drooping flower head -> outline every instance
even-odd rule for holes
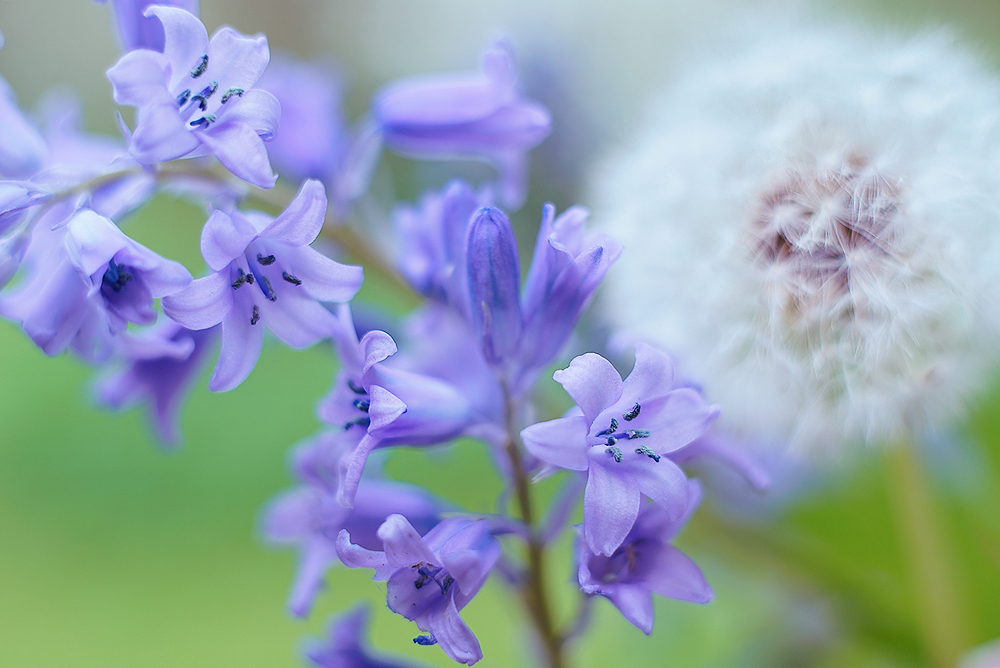
[[[417,624],[418,628],[429,635],[416,637],[413,642],[423,645],[438,644],[451,659],[470,666],[482,658],[482,652],[475,636],[459,615],[483,585],[500,555],[500,545],[490,532],[489,521],[452,518],[444,521],[422,537],[402,515],[391,515],[378,530],[378,537],[383,541],[384,551],[367,550],[351,542],[349,531],[341,531],[337,541],[337,551],[344,564],[352,568],[375,568],[374,580],[386,581],[387,603],[390,609]]]
[[[209,387],[215,391],[227,391],[239,385],[252,371],[261,353],[265,326],[286,344],[295,348],[307,347],[331,335],[336,327],[336,318],[318,302],[344,302],[352,299],[362,284],[363,274],[361,267],[343,265],[327,258],[309,246],[317,237],[322,227],[326,209],[326,197],[321,183],[311,180],[304,183],[298,195],[281,215],[273,219],[263,214],[215,211],[202,230],[201,251],[213,273],[192,283],[189,288],[163,301],[164,312],[172,319],[190,329],[203,329],[222,323],[222,345],[219,361]]]
[[[582,536],[578,544],[578,578],[581,590],[588,594],[604,596],[609,599],[628,621],[649,636],[653,625],[653,607],[652,594],[698,603],[708,603],[714,595],[698,566],[682,552],[669,543],[685,524],[701,500],[701,487],[695,479],[687,486],[688,496],[681,517],[673,517],[662,508],[654,503],[644,503],[640,509],[634,525],[617,549],[610,555],[594,554]]]
[[[995,159],[1000,146],[1000,80],[940,33],[911,38],[862,35],[848,28],[783,25],[779,22],[734,40],[739,49],[720,48],[721,58],[692,69],[657,102],[654,122],[637,137],[633,150],[611,164],[596,182],[602,218],[629,248],[630,262],[613,277],[603,308],[604,321],[673,350],[726,408],[726,427],[743,436],[790,443],[798,450],[828,449],[845,441],[889,441],[941,422],[960,410],[997,356],[1000,321],[1000,185]]]
[[[672,366],[668,357],[650,346],[637,344],[635,367],[624,381],[609,361],[591,352],[575,358],[568,368],[555,373],[554,377],[577,403],[578,408],[562,418],[529,426],[520,433],[526,449],[541,460],[558,467],[588,473],[584,502],[584,537],[593,552],[610,557],[622,543],[635,523],[643,495],[649,497],[664,509],[671,518],[681,517],[688,502],[688,480],[683,471],[666,456],[704,435],[720,411],[705,402],[699,393],[691,389],[674,387]]]
[[[550,132],[551,120],[548,111],[540,104],[522,97],[516,85],[516,67],[511,45],[499,41],[484,58],[483,73],[474,75],[440,75],[403,80],[389,85],[377,94],[373,104],[373,113],[383,131],[386,145],[401,153],[423,159],[481,157],[493,163],[501,172],[501,197],[506,205],[517,208],[523,204],[527,188],[527,151],[539,144]]]
[[[117,104],[137,107],[137,124],[130,138],[130,152],[140,163],[149,164],[211,153],[235,175],[257,186],[270,189],[275,181],[264,144],[276,131],[281,108],[272,94],[253,87],[268,63],[269,52],[265,36],[246,37],[229,27],[222,27],[209,39],[205,27],[197,17],[181,8],[153,5],[144,15],[160,20],[165,34],[163,52],[140,48],[126,53],[107,73]]]

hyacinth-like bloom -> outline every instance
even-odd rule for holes
[[[374,658],[370,655],[364,641],[369,613],[366,606],[358,605],[350,612],[332,622],[327,640],[306,650],[306,656],[312,664],[321,668],[413,668],[413,664]]]
[[[298,181],[308,178],[320,179],[326,186],[331,205],[340,216],[345,215],[351,203],[366,192],[381,154],[381,136],[370,120],[352,128],[347,127],[342,106],[342,84],[329,67],[298,61],[289,56],[280,54],[273,57],[256,87],[274,94],[281,106],[281,130],[267,146],[272,163],[283,177]]]
[[[523,430],[521,436],[527,450],[540,459],[557,467],[589,473],[584,500],[584,537],[593,552],[610,556],[618,549],[635,523],[643,495],[653,499],[674,520],[682,515],[688,502],[688,480],[683,471],[666,456],[704,435],[718,414],[718,408],[707,404],[697,391],[687,388],[674,388],[672,363],[665,354],[645,344],[637,344],[635,367],[624,381],[609,361],[591,352],[575,358],[568,368],[556,372],[553,376],[576,402],[579,410],[558,419],[533,425]]]
[[[439,644],[448,656],[460,664],[472,665],[483,657],[477,638],[458,614],[481,588],[500,555],[500,543],[491,535],[489,523],[485,520],[475,521],[459,518],[445,520],[422,537],[404,516],[391,514],[377,532],[384,545],[384,551],[372,551],[353,544],[348,530],[341,531],[337,541],[337,551],[344,564],[353,568],[374,568],[374,580],[386,581],[387,603],[391,610],[416,623],[419,629],[430,635],[415,637],[414,642],[422,645]]]
[[[124,235],[113,222],[89,209],[78,210],[65,221],[65,206],[56,205],[36,224],[24,260],[29,275],[12,292],[0,299],[0,314],[21,324],[28,335],[48,356],[59,354],[72,344],[75,351],[86,359],[96,360],[107,357],[113,337],[124,332],[129,322],[146,325],[154,323],[157,316],[152,300],[176,293],[191,283],[191,275],[182,265],[165,259]],[[53,223],[63,226],[52,230]]]
[[[47,150],[45,143],[37,129],[28,120],[18,106],[16,96],[6,80],[0,76],[0,178],[24,178],[30,176],[40,169],[46,156]],[[0,34],[0,47],[4,37]]]
[[[218,327],[201,330],[190,330],[166,319],[154,329],[139,335],[125,335],[118,342],[121,367],[100,379],[95,388],[97,400],[109,408],[120,409],[138,403],[147,403],[151,421],[161,442],[171,447],[180,443],[179,415],[183,402],[201,371],[208,354],[218,338]]]
[[[212,153],[235,175],[257,186],[271,188],[275,180],[264,144],[276,131],[281,108],[272,94],[252,88],[270,60],[267,39],[262,35],[247,37],[228,27],[222,27],[209,39],[205,27],[195,15],[176,7],[151,6],[144,15],[160,20],[165,36],[163,52],[142,48],[127,52],[107,73],[117,104],[137,107],[137,124],[130,138],[129,150],[134,158],[144,165]]]
[[[349,308],[345,305],[339,311],[339,323],[334,335],[342,366],[332,390],[320,403],[317,410],[320,419],[330,424],[362,435],[356,446],[343,457],[343,479],[338,490],[339,502],[348,507],[352,506],[369,454],[377,448],[399,445],[423,446],[448,442],[460,435],[479,420],[468,400],[457,387],[439,378],[389,366],[383,362],[397,352],[396,343],[383,331],[370,331],[358,339]]]
[[[175,7],[185,10],[195,16],[199,15],[199,0],[112,0],[116,30],[122,50],[127,51],[135,49],[148,49],[161,52],[164,50],[165,39],[164,30],[160,22],[145,15],[147,8],[153,5],[159,5]],[[108,0],[94,0],[99,4],[106,4]]]
[[[366,478],[357,492],[353,509],[347,509],[337,502],[340,458],[354,449],[359,438],[357,430],[326,432],[302,444],[294,459],[294,471],[304,485],[275,499],[265,512],[262,528],[265,537],[273,543],[296,545],[300,552],[299,568],[287,603],[291,612],[300,617],[306,616],[323,584],[326,571],[339,562],[335,545],[340,529],[346,529],[357,544],[367,549],[379,549],[382,544],[375,532],[391,513],[404,513],[419,530],[426,532],[437,524],[442,506],[421,489],[401,483]]]
[[[961,410],[997,357],[1000,313],[1000,176],[995,163],[1000,146],[1000,80],[941,33],[905,39],[862,36],[848,29],[784,27],[780,21],[747,32],[761,41],[734,40],[739,54],[691,69],[657,104],[654,122],[638,136],[632,151],[612,162],[596,181],[602,218],[630,250],[630,261],[611,281],[602,313],[605,321],[673,350],[726,408],[725,426],[739,435],[789,442],[799,451],[830,449],[846,441],[890,441],[944,421]]]
[[[682,515],[675,518],[654,503],[644,503],[640,509],[634,525],[619,547],[609,556],[594,554],[588,547],[586,541],[581,539],[578,545],[578,577],[581,590],[588,594],[606,596],[628,621],[649,636],[653,625],[653,607],[652,594],[698,603],[707,603],[715,596],[697,565],[682,552],[669,543],[685,524],[700,502],[702,489],[695,479],[687,486],[688,496]]]
[[[510,44],[499,42],[485,55],[482,74],[472,75],[441,75],[408,79],[391,84],[378,93],[373,103],[373,114],[383,131],[386,145],[395,151],[422,159],[484,157],[501,171],[501,196],[506,205],[517,208],[523,204],[527,189],[528,173],[526,153],[544,140],[550,132],[551,120],[548,111],[540,104],[522,97],[516,85],[516,65]]]
[[[364,280],[361,267],[343,265],[327,258],[310,247],[322,228],[326,209],[326,197],[321,183],[311,180],[304,183],[299,193],[284,212],[274,219],[256,212],[214,212],[203,228],[201,239],[202,254],[213,273],[192,283],[186,290],[163,301],[164,312],[172,319],[190,329],[204,329],[222,323],[222,345],[218,364],[210,382],[212,391],[227,391],[239,385],[251,373],[261,353],[265,327],[292,348],[306,348],[331,335],[336,326],[335,318],[319,301],[345,302],[353,298]]]

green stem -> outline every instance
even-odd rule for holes
[[[954,668],[968,642],[960,602],[954,561],[949,549],[949,544],[941,529],[941,524],[930,483],[918,454],[911,443],[896,443],[886,454],[889,473],[889,488],[914,587],[918,620],[932,666],[936,668]]]

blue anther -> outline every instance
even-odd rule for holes
[[[103,276],[103,282],[111,288],[115,293],[119,293],[125,286],[129,282],[133,279],[132,275],[128,273],[112,259],[109,262],[108,267]]]
[[[239,289],[242,285],[248,281],[248,277],[241,268],[237,268],[238,274],[237,279],[233,282],[231,286],[233,290]]]
[[[287,282],[297,286],[302,285],[302,280],[296,277],[297,276],[292,275],[285,271],[282,271],[282,278]]]
[[[634,420],[640,413],[641,408],[639,403],[637,401],[631,409],[623,415],[624,420],[629,421]]]
[[[650,433],[648,430],[639,429],[635,430],[628,430],[624,433],[628,439],[646,438],[649,437]]]
[[[606,448],[605,452],[612,455],[617,464],[623,462],[623,454],[621,450],[616,447],[613,446]]]
[[[276,302],[276,296],[268,279],[265,275],[261,277],[262,285],[262,290],[265,295],[269,301]]]
[[[347,384],[350,390],[356,394],[367,395],[367,391],[362,387],[355,384],[353,380],[347,379]]]
[[[237,96],[241,97],[244,92],[244,88],[233,87],[226,90],[221,99],[221,103],[224,104],[228,102],[233,96]]]
[[[193,127],[206,127],[212,123],[216,121],[216,116],[212,114],[207,114],[195,120],[190,122],[189,125]]]
[[[367,416],[361,416],[356,418],[355,418],[345,424],[344,428],[347,430],[355,426],[361,426],[366,428],[370,425],[371,419]]]
[[[358,409],[364,412],[368,412],[370,408],[370,401],[366,399],[356,399],[351,403]]]
[[[256,325],[260,318],[259,307],[256,305],[254,305],[252,311],[252,316],[250,322],[251,325]]]
[[[640,447],[635,449],[636,454],[644,455],[648,456],[656,462],[659,462],[662,457],[644,445]]]
[[[206,71],[208,64],[209,59],[207,53],[201,56],[199,63],[190,71],[190,76],[193,78],[197,78],[202,75]]]
[[[258,253],[256,258],[259,264],[266,266],[273,264],[277,260],[273,254],[266,256],[262,256],[262,254]]]
[[[190,98],[191,94],[191,89],[186,89],[178,95],[176,99],[176,102],[179,107],[183,107],[187,103]]]
[[[616,418],[612,418],[611,423],[609,429],[604,430],[596,435],[601,436],[610,435],[617,431],[619,424]]]
[[[429,646],[436,645],[438,641],[436,639],[433,635],[424,635],[413,638],[413,643],[423,646]]]

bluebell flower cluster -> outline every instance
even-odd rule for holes
[[[577,549],[578,585],[585,597],[607,597],[639,630],[652,632],[652,593],[704,604],[713,592],[692,560],[670,544],[701,500],[701,487],[683,468],[692,459],[710,457],[736,467],[757,487],[765,480],[711,431],[720,409],[674,377],[671,359],[650,345],[636,345],[634,370],[624,380],[609,360],[595,353],[582,354],[553,375],[578,406],[555,420],[539,422],[533,396],[539,378],[559,362],[584,311],[623,249],[612,237],[587,230],[587,209],[544,204],[533,252],[525,272],[508,210],[521,207],[527,193],[528,152],[551,132],[550,112],[520,91],[512,46],[498,41],[486,54],[481,73],[438,75],[393,82],[375,95],[370,114],[350,125],[343,115],[340,82],[330,69],[284,57],[271,65],[267,39],[223,27],[209,38],[194,0],[112,2],[122,56],[107,72],[117,104],[136,109],[132,126],[120,118],[120,140],[82,133],[73,104],[56,105],[38,126],[0,79],[0,315],[18,324],[47,356],[70,352],[102,369],[94,390],[100,402],[113,408],[145,403],[161,441],[179,443],[181,407],[205,366],[217,359],[208,387],[214,391],[233,391],[255,370],[267,332],[292,349],[330,341],[340,363],[329,392],[317,402],[318,434],[297,449],[292,469],[298,485],[273,501],[264,512],[261,531],[268,541],[297,548],[300,561],[287,606],[297,617],[309,614],[331,567],[370,568],[385,585],[387,608],[416,624],[418,645],[437,646],[456,662],[472,666],[484,651],[461,615],[499,564],[523,600],[549,664],[556,665],[571,632],[557,627],[544,599],[543,560],[580,502],[584,510]],[[446,504],[421,488],[384,479],[368,462],[377,449],[444,445],[459,437],[475,438],[486,446],[509,486],[493,516],[476,515]],[[498,179],[478,186],[455,180],[395,208],[391,239],[367,239],[341,225],[371,181],[384,147],[415,159],[476,158],[495,165]],[[127,236],[127,217],[164,189],[204,203],[200,276]],[[358,327],[349,304],[363,284],[363,269],[326,256],[314,244],[324,233],[370,263],[366,270],[401,278],[423,302],[387,331]],[[330,641],[307,655],[319,667],[398,665],[370,658],[361,641],[365,614],[357,611],[334,627]],[[568,490],[543,531],[529,481],[561,470]]]

